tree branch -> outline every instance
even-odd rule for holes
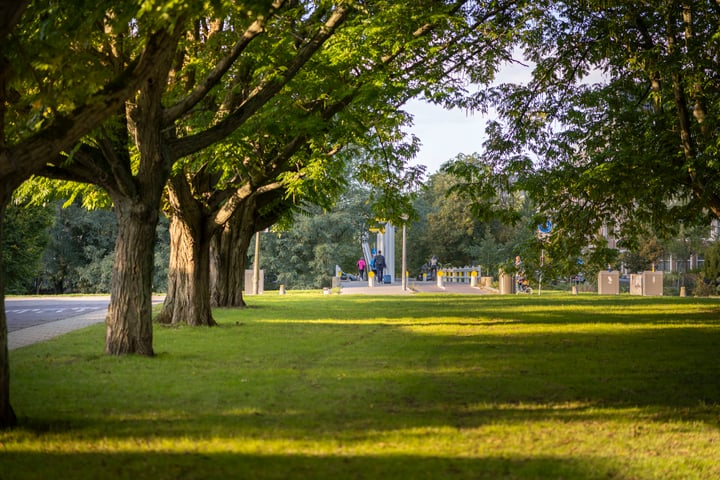
[[[276,0],[273,3],[267,16],[260,17],[251,24],[243,33],[240,38],[231,49],[230,53],[219,61],[215,67],[199,85],[188,95],[183,99],[165,110],[162,120],[163,127],[171,124],[194,107],[197,103],[201,101],[214,86],[218,84],[240,55],[255,38],[264,32],[266,21],[279,9],[286,3],[286,0]]]
[[[203,149],[227,137],[243,124],[289,82],[293,79],[303,66],[346,19],[350,11],[347,5],[343,4],[337,7],[325,24],[321,26],[313,38],[301,48],[282,76],[272,79],[257,87],[237,109],[216,125],[200,133],[169,141],[169,149],[173,157],[178,159]]]
[[[12,176],[25,179],[42,168],[48,159],[54,157],[60,152],[70,148],[85,135],[115,112],[155,71],[157,60],[175,47],[182,31],[177,25],[173,33],[164,29],[153,34],[141,56],[133,61],[114,82],[92,96],[86,104],[77,108],[68,115],[56,117],[46,128],[17,145],[0,151],[0,177]]]

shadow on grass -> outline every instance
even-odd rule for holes
[[[82,431],[83,436],[102,438],[107,435],[131,437],[146,424],[153,424],[152,431],[164,437],[204,437],[209,429],[216,435],[231,437],[239,433],[253,438],[271,430],[286,438],[328,437],[421,428],[475,428],[495,423],[508,425],[547,420],[569,424],[591,421],[614,421],[615,411],[642,409],[637,418],[646,421],[693,420],[717,427],[717,409],[720,404],[720,363],[715,359],[720,339],[717,331],[703,328],[664,328],[615,331],[609,328],[597,333],[568,332],[495,334],[478,324],[456,336],[425,330],[426,324],[408,330],[405,325],[355,324],[254,323],[239,327],[227,324],[203,331],[220,354],[209,350],[160,353],[159,359],[132,358],[120,363],[94,355],[51,358],[44,362],[52,377],[88,390],[66,391],[62,384],[52,384],[41,392],[49,402],[59,398],[66,422],[58,424],[39,411],[24,420],[25,426],[39,433],[50,431]],[[83,367],[104,372],[98,385],[83,385]],[[169,375],[162,363],[180,361],[180,366]],[[78,394],[81,398],[76,405],[62,405],[63,399]],[[134,398],[133,406],[122,407],[121,398]],[[265,345],[252,345],[253,337],[262,338]],[[55,418],[64,418],[50,408],[47,412]]]
[[[15,473],[14,480],[45,478],[71,478],[77,480],[96,480],[98,471],[106,478],[134,480],[143,478],[162,479],[222,479],[237,478],[262,480],[296,478],[319,479],[487,479],[516,478],[532,479],[561,478],[584,480],[623,478],[617,466],[599,459],[579,459],[544,457],[538,458],[481,458],[471,459],[423,456],[388,455],[347,456],[325,455],[300,455],[194,454],[190,452],[186,454],[85,454],[69,455],[25,453],[11,456],[0,454],[0,461]],[[0,479],[6,479],[0,471]],[[84,465],[80,470],[75,465]]]
[[[657,418],[685,418],[688,409],[700,414],[697,419],[717,427],[717,408],[720,403],[720,362],[716,358],[720,343],[720,330],[708,327],[659,327],[605,328],[591,332],[569,330],[495,333],[495,328],[484,323],[454,323],[447,326],[464,328],[460,335],[441,333],[446,324],[423,323],[393,324],[291,324],[262,324],[262,330],[276,329],[275,335],[290,338],[299,346],[309,339],[325,338],[320,349],[276,352],[282,360],[274,360],[272,369],[290,369],[298,382],[306,382],[311,386],[301,404],[310,403],[322,412],[325,404],[334,412],[357,412],[368,429],[402,428],[426,425],[472,427],[497,420],[503,423],[521,423],[543,417],[543,409],[473,409],[471,405],[503,405],[524,404],[583,405],[579,410],[553,409],[548,411],[552,418],[568,422],[585,421],[590,410],[641,407]],[[291,397],[296,391],[283,391]],[[241,371],[248,365],[237,365]]]
[[[635,423],[699,425],[717,430],[720,401],[720,332],[714,303],[697,310],[659,299],[593,299],[574,315],[579,303],[557,300],[462,297],[418,297],[401,302],[387,298],[301,302],[289,308],[285,300],[273,300],[251,310],[218,310],[218,329],[156,329],[156,358],[131,357],[120,359],[99,355],[95,344],[79,342],[82,332],[71,333],[63,350],[52,343],[12,353],[23,362],[13,362],[13,402],[22,422],[15,440],[30,444],[65,440],[82,442],[78,455],[4,451],[0,436],[0,480],[10,471],[14,478],[97,478],[97,472],[108,472],[108,478],[576,478],[644,478],[627,473],[618,454],[607,458],[591,453],[597,427],[623,429],[609,433],[605,441],[633,442],[630,431]],[[538,429],[548,434],[559,428],[558,437],[551,441],[585,443],[585,454],[554,456],[535,448],[531,440],[515,438],[517,448],[497,454],[493,434],[529,436]],[[85,452],[108,441],[125,442],[129,453],[94,455]],[[223,454],[224,440],[259,454]],[[186,455],[164,454],[162,443],[188,445]],[[220,442],[199,455],[192,443]],[[441,455],[432,451],[434,441],[446,448]],[[642,315],[626,313],[633,308],[644,308]],[[406,455],[417,444],[420,454]],[[371,316],[364,301],[373,301]]]

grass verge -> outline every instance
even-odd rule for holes
[[[251,308],[216,310],[217,328],[155,328],[155,358],[104,356],[104,326],[96,325],[51,341],[11,351],[12,401],[22,426],[0,433],[0,480],[45,478],[210,479],[360,478],[575,479],[720,479],[720,300],[655,297],[414,295],[410,296],[324,296],[320,294],[251,297]]]

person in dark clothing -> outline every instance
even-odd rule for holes
[[[382,283],[384,279],[383,278],[383,273],[386,266],[385,259],[380,250],[374,259],[375,261],[375,268],[376,276],[379,282]]]
[[[429,263],[430,267],[430,272],[429,279],[435,279],[437,275],[438,261],[437,257],[434,254],[431,258]]]

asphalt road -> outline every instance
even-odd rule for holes
[[[9,333],[26,328],[93,312],[107,311],[110,296],[89,296],[67,297],[5,297],[5,305]]]

